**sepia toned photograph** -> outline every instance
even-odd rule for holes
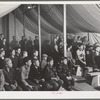
[[[40,92],[46,91],[62,91],[62,92],[57,93],[61,95],[63,91],[98,91],[100,90],[100,4],[16,4],[18,3],[12,4],[0,4],[0,91],[42,91]],[[58,94],[55,92],[51,93],[54,94]]]

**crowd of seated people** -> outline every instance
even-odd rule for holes
[[[81,36],[73,37],[69,36],[71,35],[67,35],[67,41],[66,45],[67,45],[66,51],[67,53],[67,57],[64,57],[64,50],[63,37],[62,35],[58,36],[55,37],[53,42],[51,46],[49,42],[47,44],[47,48],[42,48],[42,59],[43,60],[39,61],[39,53],[38,55],[39,47],[39,43],[38,36],[35,36],[35,40],[33,41],[30,36],[28,41],[23,35],[21,41],[17,41],[15,36],[13,36],[13,40],[11,41],[9,45],[10,45],[9,49],[7,50],[6,45],[6,40],[2,34],[0,34],[0,91],[57,91],[62,87],[66,89],[64,90],[71,91],[73,86],[74,86],[74,80],[72,76],[75,75],[76,75],[77,65],[80,66],[82,75],[82,77],[85,77],[85,68],[88,66],[94,69],[92,70],[95,71],[100,71],[100,62],[99,64],[100,58],[100,46],[98,42],[92,45],[89,42],[86,36],[82,37]]]
[[[100,72],[100,61],[99,63],[100,59],[100,43],[98,42],[97,42],[93,44],[89,43],[87,36],[82,36],[84,37],[78,36],[74,36],[68,35],[67,38],[67,44],[66,42],[67,47],[66,52],[67,50],[67,61],[68,61],[67,65],[69,68],[71,75],[77,75],[77,74],[82,77],[86,78],[88,76],[87,73],[88,72]],[[61,65],[61,60],[64,54],[63,49],[64,48],[63,45],[63,38],[62,36],[56,36],[54,40],[54,49],[55,49],[52,56],[55,62],[55,66],[56,66],[58,70],[59,66],[58,64],[60,63]],[[80,71],[81,72],[77,73],[78,69],[79,66],[80,68],[79,67]],[[62,37],[62,39],[60,38]],[[63,81],[65,81],[64,79]]]

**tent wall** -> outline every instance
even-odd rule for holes
[[[51,5],[45,5],[41,6],[41,25],[42,41],[47,40],[53,41],[53,39],[55,36],[56,35],[60,35],[62,34],[63,36],[62,27],[62,5],[55,6]],[[85,29],[86,28],[82,28],[81,25],[82,24],[82,26],[86,27],[86,23],[82,19],[79,15],[78,17],[79,13],[77,9],[75,9],[82,6],[76,5],[78,6],[72,5],[68,5],[67,8],[67,20],[68,24],[67,29],[68,27],[68,32],[70,32],[69,29],[75,32],[72,32],[73,35],[81,36],[82,37],[86,35],[88,37],[87,33]],[[38,28],[37,19],[37,10],[36,9],[28,11],[25,15],[25,33],[27,40],[30,35],[34,41],[35,36],[38,35],[38,30],[37,26]],[[10,13],[9,16],[9,32],[7,32],[6,27],[5,29],[7,22],[6,24],[6,20],[4,20],[4,17],[0,19],[0,33],[1,33],[5,34],[6,38],[8,33],[10,35],[9,37],[9,41],[13,40],[12,39],[12,35],[13,37],[15,34],[14,25],[15,27],[14,23],[15,25],[14,18],[14,13]],[[21,7],[20,7],[16,9],[16,19],[15,17],[16,25],[16,32],[17,40],[20,41],[21,37],[22,35],[23,37],[23,11]],[[100,43],[99,39],[100,35],[96,33],[91,32],[92,30],[91,31],[87,30],[88,31],[92,33],[89,33],[89,39],[91,43],[92,44],[96,42],[98,42]],[[77,31],[74,30],[73,26],[76,27],[77,27],[76,30],[81,28],[81,30]],[[73,13],[74,10],[77,11],[77,15],[76,16],[74,11]],[[46,12],[52,7],[52,8],[47,14]],[[83,4],[84,8],[86,7]],[[89,26],[88,29],[91,29]],[[77,21],[77,25],[76,23]],[[70,24],[71,22],[71,26]],[[83,7],[82,8],[83,10]],[[82,23],[81,22],[82,20]],[[85,32],[82,32],[83,31]]]
[[[9,31],[10,35],[9,33],[10,37],[9,35],[9,41],[13,40],[12,39],[12,35],[13,37],[15,35],[14,26],[14,16],[11,12],[9,15]],[[23,26],[21,22],[17,19],[16,20],[16,33],[17,39],[18,41],[22,38],[20,37],[23,36]],[[91,44],[95,44],[93,43],[98,42],[100,43],[99,37],[100,39],[100,34],[98,33],[89,33],[89,40]],[[27,29],[27,26],[25,30],[27,32],[25,32],[27,40],[29,36],[31,36],[33,40],[34,40],[34,39],[37,34],[35,34],[35,33],[30,31],[30,30]],[[53,39],[55,36],[56,35],[52,35],[47,33],[46,35],[45,33],[45,37],[43,34],[42,39],[42,41],[47,40],[53,41]],[[80,37],[87,36],[88,37],[87,33],[88,34],[87,32],[80,32],[78,33],[70,33],[68,34],[73,34],[75,37],[75,35],[78,36],[82,36]],[[2,19],[0,19],[0,33],[2,33]]]
[[[11,12],[9,15],[9,29],[10,37],[9,35],[10,39],[9,41],[11,41],[13,36],[15,35],[14,26],[14,16]],[[21,39],[21,36],[23,36],[23,25],[16,17],[16,36],[18,41],[22,40]],[[36,35],[39,35],[37,34],[36,33],[31,31],[27,29],[27,26],[25,29],[25,35],[28,40],[29,36],[32,36],[30,37],[34,40]],[[42,39],[42,41],[46,40],[50,40],[51,38],[50,39],[50,34],[45,34],[45,37],[43,34]]]
[[[2,18],[2,30],[7,42],[7,50],[9,47],[9,14],[8,14]]]
[[[0,33],[4,33],[2,31],[2,18],[0,18]]]

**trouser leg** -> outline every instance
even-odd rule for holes
[[[33,91],[38,91],[38,86],[29,80],[27,80],[28,84],[34,86]]]
[[[56,81],[51,79],[51,80],[46,81],[51,85],[54,87],[50,90],[52,91],[58,91],[59,89],[59,85]]]
[[[22,89],[18,84],[15,90],[16,91],[22,91]]]
[[[12,90],[11,86],[7,85],[4,85],[5,90],[8,91],[13,91],[13,88]]]

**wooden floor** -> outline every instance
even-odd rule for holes
[[[80,83],[75,82],[75,84],[72,90],[73,91],[98,91],[98,90],[94,88],[90,85],[84,82]],[[68,91],[66,90],[62,87],[58,90],[61,91]]]

